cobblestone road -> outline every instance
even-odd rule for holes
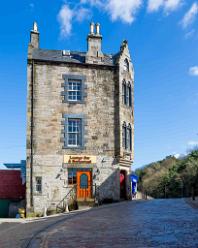
[[[49,225],[48,220],[44,223],[41,221],[37,223],[23,224],[16,224],[12,227],[2,230],[0,224],[0,248],[5,248],[26,247],[28,239],[39,230],[43,230],[43,232],[39,232],[29,247],[40,248],[38,247],[49,248],[71,248],[75,247],[82,248],[107,248],[111,247],[118,248],[131,248],[135,247],[142,248],[156,247],[163,248],[198,248],[198,210],[192,208],[182,199],[177,200],[159,200],[128,202],[123,202],[118,204],[114,204],[95,209],[68,217],[65,216],[63,221],[55,224],[47,229],[44,228]],[[51,223],[55,222],[58,218],[55,218]]]

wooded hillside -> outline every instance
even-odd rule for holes
[[[198,195],[198,149],[196,149],[185,157],[181,159],[177,159],[173,156],[169,156],[162,160],[147,165],[142,168],[136,170],[135,172],[139,177],[138,190],[142,192],[155,198],[164,198],[183,197],[187,197],[191,196]]]

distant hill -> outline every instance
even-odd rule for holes
[[[183,197],[194,196],[196,193],[198,196],[198,149],[191,152],[186,156],[182,158],[178,159],[173,156],[169,156],[164,159],[160,161],[154,162],[136,170],[135,172],[139,177],[139,181],[138,190],[151,196],[155,198],[164,198]]]

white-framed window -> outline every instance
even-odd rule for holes
[[[68,118],[68,122],[67,139],[67,146],[70,147],[76,147],[81,146],[82,142],[82,120],[78,118]]]
[[[42,177],[38,176],[40,177],[36,177],[35,180],[35,189],[37,193],[42,193]]]
[[[68,80],[68,89],[67,93],[68,101],[72,101],[74,102],[81,101],[82,99],[82,82],[81,80],[69,79]]]
[[[61,76],[63,77],[64,83],[61,84],[63,88],[63,92],[62,90],[60,95],[64,97],[62,99],[63,103],[75,104],[83,104],[87,95],[87,86],[85,82],[86,78],[86,76],[82,75],[64,74]]]

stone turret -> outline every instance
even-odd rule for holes
[[[86,63],[95,63],[97,64],[101,62],[103,57],[102,48],[102,36],[100,33],[100,25],[99,23],[95,24],[92,22],[90,25],[90,32],[88,35],[87,40],[87,44],[88,50],[86,56]],[[95,32],[96,30],[96,34]]]

